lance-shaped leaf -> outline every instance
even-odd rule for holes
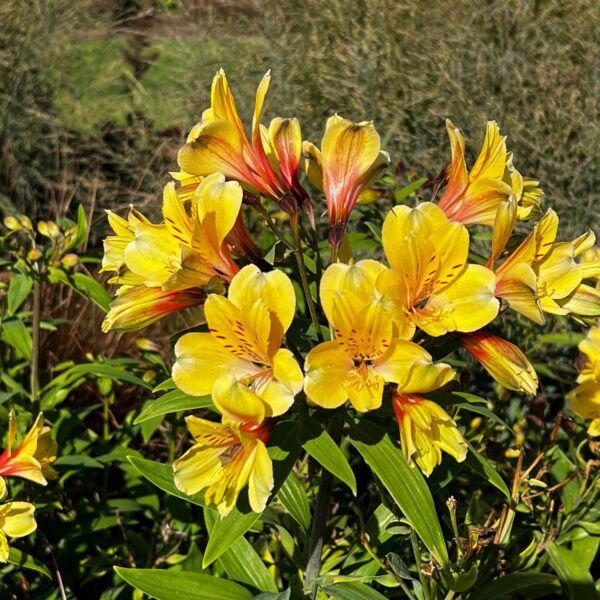
[[[301,426],[298,436],[303,449],[323,467],[334,475],[348,486],[354,495],[356,495],[356,480],[353,472],[345,456],[338,446],[331,437],[316,420],[306,414],[302,414],[300,422]]]
[[[409,466],[402,452],[398,447],[382,429],[362,419],[354,425],[350,432],[350,440],[390,494],[416,532],[437,562],[443,566],[448,563],[448,555],[441,527],[430,491],[423,477],[417,468]]]
[[[192,396],[179,390],[172,390],[159,398],[151,401],[146,404],[134,422],[134,424],[139,424],[159,416],[175,412],[192,410],[202,408],[213,407],[212,401],[210,396]]]
[[[115,567],[116,573],[129,584],[153,598],[160,600],[252,600],[253,596],[248,590],[237,583],[220,578],[194,572],[152,569],[139,569]]]

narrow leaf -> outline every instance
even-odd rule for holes
[[[443,566],[449,561],[444,538],[431,493],[420,471],[416,468],[409,466],[402,452],[392,441],[384,431],[364,419],[353,426],[350,432],[350,440],[369,466],[388,491],[418,535],[437,561]]]
[[[329,585],[322,587],[322,590],[328,594],[332,598],[336,598],[342,600],[386,600],[386,597],[367,585],[359,582],[344,582],[334,585]]]
[[[30,361],[32,354],[32,340],[30,332],[23,322],[17,318],[12,318],[4,321],[2,324],[1,336],[4,341],[14,348],[21,357]]]
[[[469,443],[469,453],[467,456],[466,463],[469,468],[480,475],[504,494],[507,499],[511,500],[511,494],[509,488],[492,464]]]
[[[550,564],[558,575],[561,581],[566,587],[571,600],[596,600],[598,597],[594,584],[594,580],[585,565],[581,563],[576,555],[565,547],[552,542],[546,546],[546,551],[549,557]]]
[[[306,414],[302,414],[300,420],[299,441],[304,450],[325,468],[348,486],[354,495],[356,495],[356,480],[353,472],[346,458],[341,450],[331,437],[316,420]]]
[[[287,511],[305,531],[308,531],[311,521],[310,505],[305,491],[295,474],[291,471],[278,492],[277,497]]]
[[[138,569],[115,567],[116,573],[129,584],[157,600],[251,600],[253,596],[247,589],[234,582],[204,574],[178,570]]]
[[[52,578],[51,572],[46,566],[46,565],[34,557],[15,548],[10,547],[7,562],[23,568],[36,571],[44,575],[49,578]]]
[[[155,400],[151,400],[142,410],[140,414],[135,420],[133,424],[139,424],[159,416],[175,412],[192,410],[202,408],[212,407],[212,401],[210,396],[203,396],[201,397],[188,395],[179,390],[172,390]]]
[[[274,592],[279,591],[271,575],[263,562],[250,543],[242,535],[221,556],[218,561],[228,576],[237,581],[250,585],[259,591]],[[219,517],[215,512],[205,509],[204,514],[207,531],[210,536],[214,530],[214,526]]]

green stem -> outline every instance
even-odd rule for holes
[[[321,472],[321,478],[313,518],[309,546],[308,560],[304,580],[304,588],[305,592],[311,600],[316,598],[318,585],[317,580],[320,573],[325,532],[330,506],[334,477],[330,472],[323,468]],[[342,412],[333,416],[329,424],[328,431],[335,443],[339,444],[341,438],[344,422]]]
[[[32,348],[31,363],[30,386],[32,401],[35,405],[39,402],[40,388],[39,363],[40,353],[41,306],[41,299],[42,285],[40,281],[36,279],[33,285],[32,325]]]
[[[425,600],[430,600],[430,592],[428,582],[423,574],[421,570],[421,555],[415,530],[411,529],[410,537],[417,570],[422,587]]]
[[[301,283],[305,298],[312,322],[315,328],[317,338],[320,343],[324,341],[315,305],[313,301],[307,276],[303,253],[299,227],[297,215],[291,215],[291,227],[293,236],[295,243],[295,248],[294,253],[297,262]]]

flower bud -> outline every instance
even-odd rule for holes
[[[20,223],[21,226],[25,229],[31,231],[33,230],[33,226],[31,220],[25,215],[19,215],[18,219]]]
[[[136,341],[137,347],[142,351],[158,353],[160,351],[160,347],[154,342],[149,339],[145,338],[141,338]]]
[[[538,378],[536,373],[526,356],[518,347],[508,341],[483,331],[479,331],[471,334],[460,334],[458,338],[462,346],[479,361],[489,374],[499,383],[506,388],[517,391],[522,391],[530,395],[535,395],[538,385]]]
[[[72,268],[76,266],[79,262],[79,257],[75,253],[69,253],[64,255],[61,259],[61,265],[65,268]]]
[[[27,258],[32,261],[36,261],[42,257],[42,253],[39,248],[34,247],[29,250],[27,254]]]
[[[21,229],[21,225],[19,221],[16,217],[12,216],[9,216],[5,217],[3,222],[5,227],[9,230],[12,231],[17,231]]]

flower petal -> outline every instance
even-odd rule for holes
[[[254,455],[254,459],[248,482],[248,497],[250,506],[253,511],[259,513],[263,512],[266,507],[267,501],[274,486],[273,468],[271,459],[265,446],[260,440],[257,440]]]

